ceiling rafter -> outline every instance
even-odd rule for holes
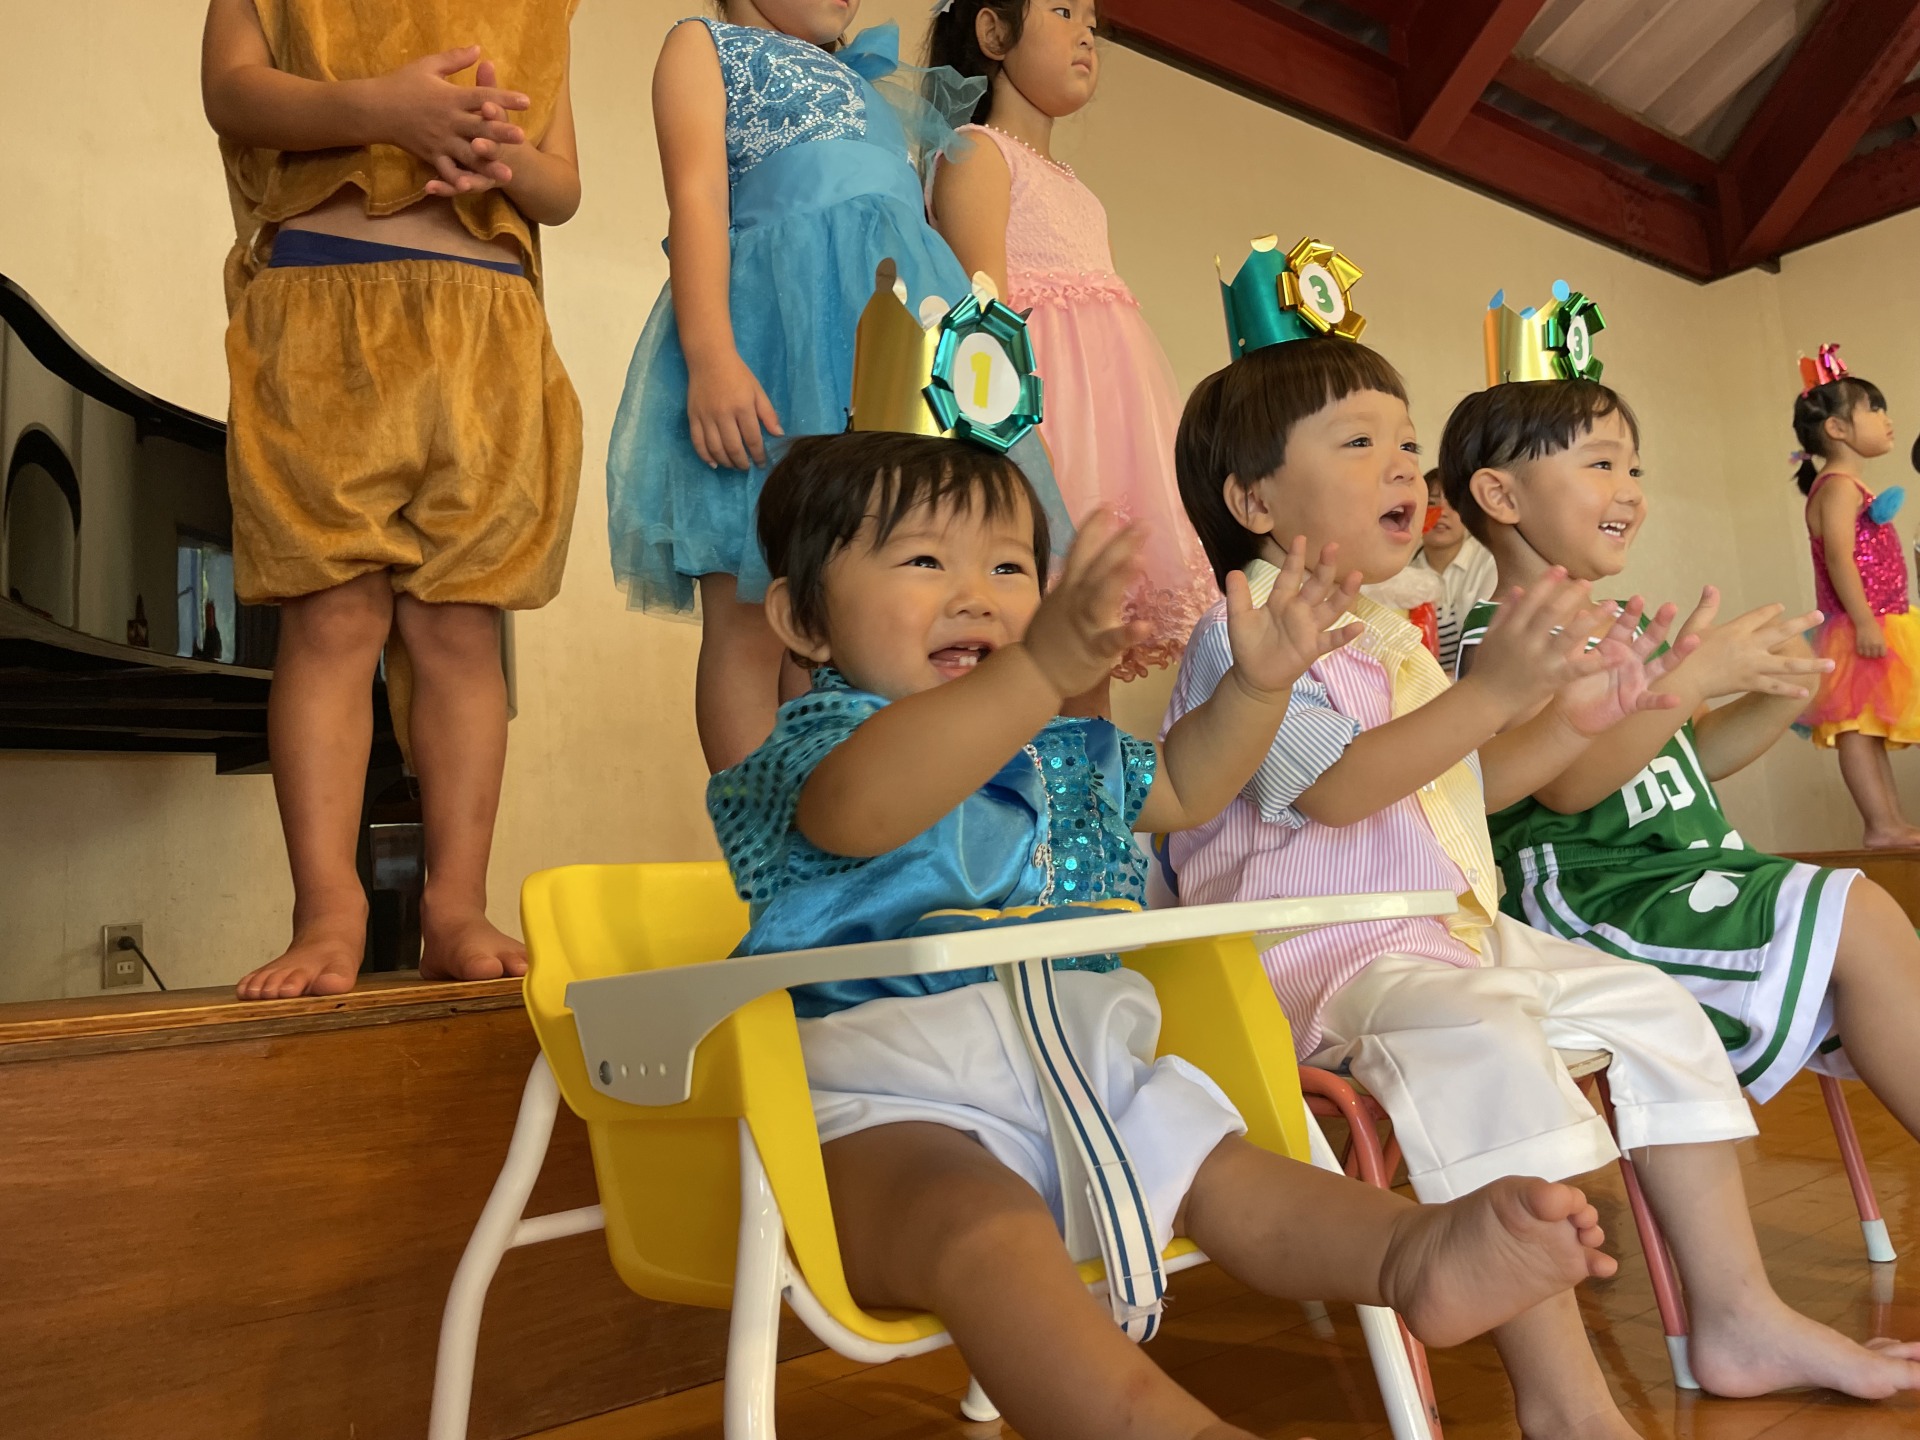
[[[1783,0],[1723,1],[1715,14],[1651,2],[1637,8],[1598,0],[1336,0],[1359,24],[1318,20],[1292,0],[1102,0],[1102,20],[1124,43],[1168,59],[1696,279],[1713,279],[1829,235],[1920,206],[1920,136],[1853,156],[1864,135],[1920,118],[1920,80],[1909,80],[1920,57],[1920,0],[1827,0],[1795,51],[1772,62],[1765,94],[1723,161],[1708,153],[1755,100],[1731,98],[1770,46],[1785,43]],[[1713,64],[1717,133],[1676,99],[1672,74],[1690,85]],[[1662,47],[1655,67],[1600,80],[1628,43]],[[1666,87],[1647,118],[1635,96],[1657,82]],[[1709,44],[1712,34],[1746,48],[1723,56]],[[1556,69],[1563,49],[1578,80]],[[1674,45],[1693,58],[1675,72]],[[1692,144],[1662,124],[1683,127]]]
[[[1911,0],[1829,0],[1727,156],[1720,184],[1725,243],[1731,265],[1737,268],[1775,256],[1822,191],[1847,162],[1852,151],[1920,59],[1920,7]]]
[[[1403,51],[1407,68],[1398,82],[1406,144],[1414,150],[1430,155],[1453,137],[1541,9],[1546,0],[1422,0],[1404,21]]]

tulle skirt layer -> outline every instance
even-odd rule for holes
[[[1134,301],[1124,292],[1050,298],[1023,295],[1016,279],[1017,302],[1034,304],[1028,322],[1044,387],[1044,432],[1062,499],[1076,524],[1101,503],[1146,529],[1143,578],[1130,597],[1130,614],[1152,626],[1149,637],[1125,655],[1113,675],[1125,681],[1177,662],[1199,617],[1219,598],[1207,559],[1180,500],[1172,461],[1181,403],[1171,365]]]
[[[744,176],[734,190],[729,306],[737,351],[764,388],[787,436],[840,433],[847,427],[857,319],[873,292],[877,263],[891,257],[909,292],[909,309],[931,294],[955,303],[968,292],[968,279],[943,239],[925,222],[914,173],[905,161],[861,140],[812,141],[778,153]],[[781,448],[770,436],[768,465],[711,469],[692,448],[686,408],[688,376],[669,287],[664,287],[635,349],[613,428],[608,457],[609,538],[614,575],[637,608],[691,613],[697,576],[720,573],[737,577],[739,600],[758,602],[765,594],[769,574],[755,534],[755,512],[762,485]],[[1063,554],[1072,533],[1037,436],[1028,436],[1011,452],[1050,513],[1056,553]]]
[[[1843,613],[1823,623],[1811,638],[1816,655],[1836,662],[1799,722],[1818,745],[1832,747],[1841,733],[1860,733],[1884,738],[1891,748],[1920,742],[1920,691],[1915,680],[1920,674],[1920,615],[1911,610],[1879,618],[1889,648],[1883,657],[1865,658],[1856,653],[1854,621]]]

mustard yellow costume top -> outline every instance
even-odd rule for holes
[[[457,0],[253,0],[277,70],[319,81],[370,80],[423,56],[475,43],[496,67],[501,86],[526,93],[532,107],[511,117],[534,141],[546,133],[566,73],[569,22],[579,0],[516,0],[502,5]],[[243,147],[223,138],[220,143],[238,237],[225,269],[228,306],[263,265],[280,222],[316,208],[348,184],[364,191],[368,216],[389,216],[421,200],[435,173],[427,163],[390,144],[291,153]],[[482,241],[508,235],[521,251],[528,278],[538,281],[539,251],[536,229],[498,189],[453,198],[454,209],[467,230]],[[471,70],[455,78],[455,83],[473,83]]]

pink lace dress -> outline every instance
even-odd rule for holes
[[[1172,459],[1181,401],[1171,366],[1127,286],[1113,270],[1106,216],[1100,201],[1067,167],[1047,160],[1017,139],[986,126],[967,126],[961,133],[1000,149],[1011,174],[1011,206],[1006,241],[1010,306],[1030,313],[1028,326],[1044,388],[1043,436],[1051,452],[1062,498],[1076,524],[1100,503],[1145,527],[1144,580],[1129,599],[1133,616],[1150,622],[1152,634],[1125,655],[1113,674],[1124,681],[1177,662],[1198,619],[1219,597],[1207,560],[1179,497]]]

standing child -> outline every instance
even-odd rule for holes
[[[1049,151],[1053,125],[1091,101],[1098,79],[1094,0],[952,0],[933,17],[928,61],[991,82],[963,133],[974,143],[937,169],[932,192],[933,221],[968,271],[989,274],[1013,308],[1027,312],[1039,370],[1047,377],[1045,436],[1068,510],[1077,516],[1103,504],[1138,524],[1144,533],[1143,576],[1129,602],[1129,614],[1148,625],[1146,638],[1123,656],[1112,677],[1124,681],[1176,662],[1196,620],[1218,597],[1204,553],[1180,505],[1171,459],[1180,401],[1170,364],[1123,280],[1114,271],[1105,213],[1097,197]],[[1103,685],[1092,713],[1107,713]]]
[[[525,950],[486,919],[486,871],[505,758],[507,715],[498,612],[545,605],[560,585],[577,488],[581,444],[579,404],[551,344],[539,295],[537,226],[567,221],[580,200],[568,82],[569,0],[543,0],[492,9],[414,0],[372,7],[343,0],[212,0],[204,36],[203,87],[207,116],[220,136],[239,234],[228,264],[229,460],[238,598],[281,605],[280,641],[268,711],[269,745],[295,889],[292,945],[239,983],[243,999],[338,993],[352,987],[364,951],[367,904],[354,866],[377,664],[390,639],[389,684],[420,781],[426,841],[422,974],[467,981],[525,973]]]
[[[1866,848],[1905,848],[1920,845],[1920,831],[1903,814],[1887,752],[1920,740],[1920,619],[1911,611],[1905,551],[1892,522],[1905,493],[1897,486],[1876,494],[1861,479],[1866,461],[1885,455],[1893,446],[1893,429],[1882,392],[1870,382],[1849,375],[1834,345],[1822,345],[1817,359],[1801,361],[1806,387],[1794,406],[1793,425],[1802,449],[1796,483],[1807,498],[1805,516],[1811,542],[1816,602],[1827,618],[1815,638],[1815,651],[1835,663],[1803,718],[1818,746],[1837,748],[1842,774],[1864,822]]]
[[[891,257],[915,307],[935,295],[952,302],[969,293],[968,275],[928,223],[910,150],[936,151],[952,133],[904,82],[891,23],[846,42],[859,0],[726,0],[723,20],[682,21],[669,33],[653,78],[655,122],[669,208],[669,280],[638,342],[614,426],[608,461],[609,528],[614,572],[635,605],[663,612],[691,612],[697,594],[703,632],[694,699],[702,748],[712,771],[736,763],[768,736],[780,699],[805,687],[764,618],[767,567],[754,533],[755,505],[769,465],[768,437],[840,432],[847,424],[855,326],[880,261]],[[1015,455],[1065,529],[1043,452],[1030,436]]]
[[[1752,850],[1723,813],[1713,783],[1757,759],[1785,732],[1817,677],[1833,662],[1811,658],[1800,636],[1819,614],[1789,618],[1774,604],[1716,626],[1712,591],[1681,633],[1699,645],[1657,684],[1681,704],[1622,724],[1560,775],[1490,818],[1494,847],[1506,880],[1504,909],[1538,929],[1669,973],[1707,1010],[1744,1088],[1764,1103],[1805,1067],[1863,1078],[1912,1135],[1920,1136],[1920,1080],[1910,1059],[1920,1025],[1920,941],[1896,901],[1856,870],[1817,867]],[[1502,384],[1466,398],[1449,418],[1440,461],[1450,498],[1500,561],[1500,586],[1525,585],[1551,565],[1596,582],[1620,572],[1648,511],[1639,471],[1637,423],[1622,396],[1593,380]],[[1462,670],[1470,675],[1488,622],[1502,607],[1480,606],[1463,642]]]
[[[1693,1373],[1714,1394],[1747,1395],[1808,1383],[1875,1397],[1920,1385],[1909,1347],[1856,1344],[1790,1309],[1768,1285],[1732,1142],[1756,1132],[1714,1028],[1683,988],[1653,968],[1542,934],[1501,914],[1485,814],[1535,790],[1611,728],[1678,703],[1645,695],[1672,662],[1643,663],[1672,616],[1669,610],[1631,647],[1637,602],[1615,617],[1585,604],[1586,583],[1545,567],[1503,611],[1471,679],[1450,687],[1408,622],[1359,596],[1349,607],[1366,634],[1309,667],[1253,780],[1217,820],[1171,838],[1182,901],[1197,903],[1376,890],[1449,890],[1461,899],[1455,916],[1342,927],[1282,942],[1263,957],[1305,1063],[1353,1071],[1392,1117],[1416,1196],[1438,1200],[1510,1173],[1577,1177],[1617,1158],[1607,1126],[1568,1077],[1556,1049],[1606,1049],[1620,1147],[1629,1149],[1688,1287]],[[1257,347],[1197,387],[1183,418],[1177,454],[1183,495],[1224,583],[1264,591],[1283,552],[1274,537],[1304,532],[1309,548],[1331,544],[1372,583],[1397,573],[1417,545],[1424,493],[1403,383],[1388,362],[1366,347],[1330,337]],[[1593,1357],[1576,1304],[1561,1295],[1495,1331],[1525,1435],[1620,1439],[1633,1435]],[[1168,715],[1174,725],[1221,689],[1227,636],[1217,607],[1194,633]],[[1235,284],[1242,333],[1274,333],[1271,283]],[[1596,653],[1582,655],[1590,628],[1608,635]]]

